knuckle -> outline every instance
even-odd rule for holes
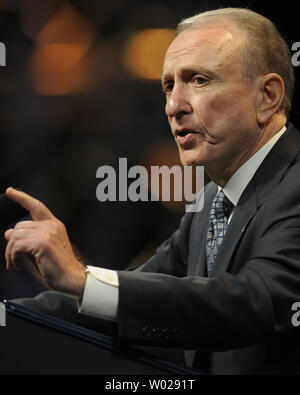
[[[51,220],[48,222],[47,233],[49,237],[51,233],[52,234],[55,235],[58,231],[59,229],[57,224],[56,221],[52,220]]]
[[[52,221],[54,228],[57,232],[64,231],[65,229],[65,225],[59,220],[57,219],[56,219],[52,220]]]
[[[45,207],[44,203],[38,200],[36,200],[35,203],[35,211],[38,212],[42,211],[46,208]]]
[[[14,228],[12,229],[17,230],[21,228],[21,222],[18,222],[14,227]]]
[[[40,209],[44,209],[45,206],[44,203],[38,200],[37,199],[37,203],[35,204],[37,204],[37,208]]]
[[[36,240],[33,244],[33,250],[37,252],[42,253],[47,252],[47,251],[49,247],[49,242],[48,238],[43,237],[38,240]]]
[[[17,252],[22,252],[26,247],[26,243],[22,242],[24,241],[19,240],[17,241],[16,241],[13,247],[13,251],[16,253]]]
[[[9,241],[11,245],[17,238],[18,234],[18,233],[15,229],[13,229],[10,234],[10,239]]]

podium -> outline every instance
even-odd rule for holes
[[[202,373],[199,371],[165,359],[131,346],[116,351],[111,337],[57,318],[35,311],[9,301],[3,301],[6,313],[6,319],[5,326],[0,326],[0,342],[1,346],[0,374],[27,375],[45,374],[49,375],[82,375],[86,374],[103,375],[193,375]]]

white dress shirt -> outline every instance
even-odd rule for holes
[[[105,319],[117,321],[117,316],[119,293],[119,285],[118,276],[116,271],[92,266],[88,266],[89,273],[88,273],[83,295],[82,300],[78,305],[78,309],[79,313],[97,317]],[[281,136],[286,130],[285,126],[233,174],[223,189],[224,193],[235,208],[244,190],[265,158]],[[229,218],[229,222],[233,214],[234,208]]]

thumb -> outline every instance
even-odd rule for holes
[[[21,191],[15,189],[9,186],[6,191],[7,196],[16,203],[20,204],[23,208],[29,212],[31,216],[34,221],[39,221],[53,219],[54,215],[51,212],[43,203],[29,195]]]

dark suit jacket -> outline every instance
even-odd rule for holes
[[[134,272],[119,272],[120,290],[118,317],[119,337],[131,342],[150,343],[199,350],[194,361],[197,366],[205,366],[211,374],[276,373],[295,373],[300,367],[300,330],[291,324],[293,302],[300,301],[300,134],[294,126],[289,125],[287,130],[268,155],[241,196],[214,264],[210,278],[206,277],[206,251],[205,247],[210,207],[218,187],[212,182],[206,188],[204,209],[197,213],[188,213],[183,217],[180,227],[173,235],[142,268]],[[191,353],[187,353],[187,358],[191,360]]]
[[[293,125],[289,125],[287,130],[270,152],[243,193],[238,202],[209,279],[206,275],[205,245],[211,202],[217,191],[217,184],[209,183],[205,190],[205,203],[202,212],[185,214],[177,231],[157,250],[157,254],[136,271],[119,271],[120,287],[117,336],[120,341],[136,344],[154,345],[186,349],[187,362],[212,374],[273,374],[284,373],[293,374],[300,370],[300,330],[291,323],[292,313],[291,308],[294,302],[300,301],[300,134]]]

